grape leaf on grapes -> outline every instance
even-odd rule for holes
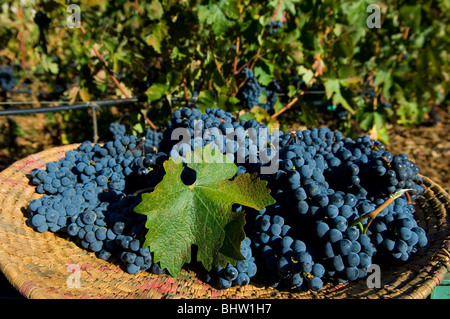
[[[196,172],[196,178],[193,184],[187,185],[182,182],[181,175],[185,166],[179,157],[175,162],[172,158],[164,162],[165,175],[163,179],[155,188],[153,192],[142,194],[142,202],[134,209],[138,213],[147,215],[146,229],[148,229],[144,246],[149,246],[154,255],[154,262],[160,262],[160,266],[167,269],[170,274],[175,277],[184,264],[191,262],[191,245],[198,246],[197,259],[208,270],[217,265],[234,264],[243,258],[240,252],[240,245],[245,236],[243,228],[245,223],[245,215],[243,211],[233,213],[232,204],[238,204],[260,210],[276,201],[270,195],[270,189],[266,188],[267,183],[252,174],[239,174],[233,179],[237,171],[237,166],[224,155],[217,150],[213,150],[211,145],[207,145],[202,149],[196,146],[193,156],[188,156],[186,166]]]

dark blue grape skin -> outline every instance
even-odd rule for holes
[[[283,22],[280,20],[271,20],[267,25],[268,29],[268,33],[271,35],[275,34],[279,31],[278,30],[282,28]]]
[[[222,289],[237,285],[242,286],[250,284],[251,278],[255,276],[258,268],[255,262],[255,259],[252,253],[251,242],[250,238],[246,237],[241,244],[241,253],[245,259],[237,262],[236,266],[228,264],[224,267],[217,266],[207,273],[206,278],[207,283],[217,286]]]
[[[239,173],[256,173],[267,182],[277,203],[263,211],[254,213],[247,212],[245,229],[249,242],[245,261],[233,266],[237,273],[229,266],[227,273],[220,267],[208,274],[213,283],[222,288],[249,284],[257,274],[270,278],[274,286],[301,289],[319,290],[327,278],[349,281],[362,277],[375,256],[406,260],[420,248],[427,244],[426,232],[413,221],[414,206],[408,204],[404,195],[379,215],[366,234],[362,234],[358,227],[349,226],[353,220],[381,204],[393,192],[407,185],[415,190],[412,199],[416,199],[423,192],[418,167],[404,155],[394,155],[386,151],[382,145],[366,136],[353,140],[327,128],[306,129],[288,133],[280,132],[270,135],[271,141],[279,141],[279,166],[276,174],[263,175],[259,171],[261,164],[257,143],[250,145],[249,128],[262,129],[266,126],[254,120],[239,120],[230,113],[216,108],[209,108],[203,113],[197,109],[183,108],[175,111],[166,130],[160,133],[148,130],[140,137],[127,135],[125,126],[113,125],[115,139],[101,146],[87,141],[76,150],[67,152],[63,160],[48,164],[44,170],[35,169],[30,174],[30,180],[44,196],[30,203],[30,226],[41,232],[48,231],[65,232],[87,250],[94,251],[98,257],[107,260],[112,256],[122,260],[124,270],[134,274],[139,271],[166,272],[159,265],[152,262],[152,255],[148,249],[143,249],[139,239],[145,229],[145,221],[132,212],[141,199],[131,194],[137,189],[156,185],[165,174],[154,174],[149,168],[159,168],[168,157],[183,155],[195,145],[203,146],[214,142],[220,150],[232,153],[235,162],[240,155],[245,161],[237,163]],[[170,140],[170,134],[178,127],[186,127],[192,138],[197,129],[201,136],[182,147],[175,147],[177,141]],[[261,95],[252,70],[243,70],[249,81],[248,106],[255,102],[257,93]],[[228,129],[236,130],[236,140],[209,138],[206,133],[223,132]],[[197,119],[201,122],[201,130],[193,126]],[[277,86],[272,83],[275,93],[271,96],[276,98]],[[256,162],[250,162],[250,156],[256,157]],[[317,224],[322,225],[317,230],[313,227]],[[305,270],[312,274],[305,277]],[[240,148],[240,141],[246,147]]]
[[[78,149],[66,152],[66,156],[57,162],[46,164],[46,170],[35,169],[30,175],[33,183],[40,185],[47,185],[43,191],[50,190],[50,194],[32,202],[30,206],[30,225],[40,232],[46,231],[63,232],[76,241],[85,249],[98,253],[99,258],[107,259],[125,248],[116,244],[112,245],[111,241],[115,241],[117,235],[125,233],[138,237],[140,231],[144,230],[143,219],[132,212],[132,208],[137,205],[140,200],[136,198],[127,200],[127,194],[134,191],[125,189],[125,178],[135,180],[137,187],[147,187],[146,183],[142,183],[140,173],[143,168],[148,169],[157,165],[156,154],[151,152],[144,156],[138,152],[130,152],[129,146],[135,147],[139,141],[138,137],[125,135],[124,127],[116,125],[111,125],[112,130],[117,129],[115,140],[102,145],[96,144],[92,145],[89,141],[84,142]],[[142,247],[142,242],[133,239],[128,247],[135,251]],[[138,268],[144,270],[151,268],[151,262],[147,256]],[[137,267],[124,265],[124,270],[130,269],[135,272]],[[122,209],[127,206],[126,202],[131,204],[126,211]],[[157,180],[150,182],[156,185]],[[126,217],[129,214],[132,218]]]
[[[253,107],[258,106],[268,111],[273,111],[275,104],[277,100],[277,92],[280,91],[280,87],[275,80],[271,81],[266,87],[260,85],[257,78],[255,76],[253,70],[245,68],[242,72],[243,72],[246,82],[242,88],[239,93],[240,99],[244,108],[252,109]],[[264,97],[266,101],[263,103],[261,103],[262,97]]]

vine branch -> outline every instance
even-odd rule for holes
[[[300,95],[294,98],[279,111],[271,116],[271,118],[275,120],[277,117],[283,113],[288,110],[299,100],[300,96],[304,94],[304,91],[303,91],[298,94]]]
[[[119,90],[123,93],[126,98],[131,98],[131,96],[125,90],[121,85],[120,83],[114,74],[114,72],[108,67],[107,63],[96,47],[95,43],[92,45],[92,49],[97,57],[101,62],[111,77],[114,83]],[[144,114],[145,119],[150,126],[153,130],[157,130],[157,128],[155,124]],[[81,25],[80,24],[80,29],[83,34],[87,34],[85,28]]]

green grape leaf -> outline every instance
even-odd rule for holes
[[[162,18],[164,13],[164,10],[162,4],[157,0],[152,0],[150,4],[148,6],[147,4],[148,10],[148,18],[151,20],[157,20]]]
[[[302,80],[306,83],[310,83],[311,81],[314,77],[314,72],[308,69],[301,65],[297,69],[298,74],[302,76]]]
[[[326,97],[329,99],[332,98],[333,103],[336,105],[340,104],[351,113],[355,115],[355,111],[344,97],[341,92],[341,84],[339,80],[339,79],[326,78],[325,80],[324,78],[324,84],[326,93]]]
[[[198,11],[199,20],[202,24],[205,23],[208,25],[210,25],[215,35],[221,35],[225,33],[230,27],[234,25],[234,22],[228,18],[234,19],[234,18],[239,17],[239,10],[235,1],[221,1],[217,3],[211,0],[208,5],[203,5],[199,6],[199,13]]]
[[[148,102],[151,103],[151,102],[156,101],[162,98],[167,92],[169,88],[170,87],[166,84],[159,83],[155,83],[149,87],[146,92],[148,98]]]
[[[239,174],[233,179],[237,171],[237,167],[228,157],[217,150],[213,150],[211,145],[207,145],[203,149],[196,147],[193,153],[188,154],[185,166],[179,157],[176,161],[170,158],[164,163],[165,175],[163,179],[155,188],[153,192],[143,194],[141,203],[135,208],[135,212],[147,215],[146,229],[148,229],[144,246],[149,246],[154,255],[154,262],[159,262],[162,268],[166,268],[172,276],[176,277],[183,265],[191,261],[191,245],[198,246],[197,259],[208,270],[217,265],[234,264],[243,258],[240,252],[240,245],[245,236],[243,228],[245,223],[245,215],[243,211],[233,213],[232,204],[238,204],[260,210],[276,201],[271,196],[266,181],[260,180],[255,174]],[[195,171],[196,177],[194,184],[186,185],[181,179],[181,175],[186,166]]]
[[[211,106],[215,106],[216,104],[216,98],[215,94],[213,90],[204,90],[200,92],[198,98],[198,109],[199,109],[203,112],[205,112],[206,108]]]

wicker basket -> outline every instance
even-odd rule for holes
[[[425,299],[442,280],[450,268],[449,214],[450,208],[450,197],[438,184],[423,176],[426,189],[416,206],[416,215],[419,225],[427,231],[429,242],[427,247],[422,249],[408,262],[381,267],[381,288],[369,289],[364,279],[349,283],[334,285],[328,282],[319,293],[282,291],[260,285],[250,285],[221,290],[216,289],[205,283],[191,270],[182,270],[176,279],[166,275],[157,275],[145,272],[131,275],[123,271],[119,265],[99,259],[93,254],[79,247],[73,242],[59,235],[50,232],[38,233],[26,225],[26,210],[30,201],[41,196],[35,192],[35,187],[30,185],[27,175],[34,168],[44,168],[47,162],[56,161],[63,157],[66,151],[76,148],[78,144],[49,149],[16,162],[0,173],[0,270],[20,293],[27,298],[282,298],[412,298]]]

